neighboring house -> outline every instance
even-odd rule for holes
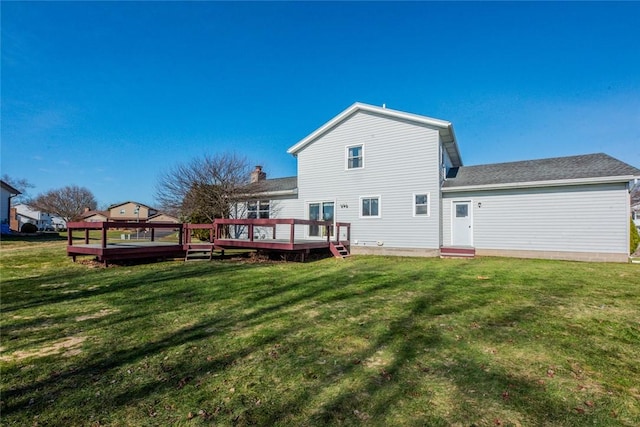
[[[86,210],[82,217],[84,222],[126,221],[124,222],[162,222],[179,223],[178,219],[170,215],[162,213],[155,209],[144,204],[131,201],[121,203],[112,205],[108,207],[106,211],[92,210]]]
[[[631,207],[632,218],[637,228],[640,230],[640,203],[637,203],[632,206]]]
[[[82,216],[82,220],[86,222],[104,222],[108,221],[109,217],[109,211],[90,210],[87,208]]]
[[[252,174],[252,181],[260,181],[261,196],[246,206],[248,217],[262,218],[267,217],[320,219],[351,223],[351,252],[358,253],[436,256],[451,247],[471,248],[479,255],[491,255],[584,260],[627,261],[629,230],[629,182],[640,176],[640,170],[604,154],[598,154],[464,167],[452,124],[442,120],[364,104],[356,103],[290,148],[288,152],[298,159],[298,177],[267,179],[260,168]],[[307,227],[305,238],[323,238],[324,230],[317,227]]]
[[[142,222],[146,222],[149,217],[158,214],[157,210],[141,203],[130,201],[112,205],[108,207],[109,219],[113,221]]]
[[[157,213],[154,215],[150,216],[147,220],[147,222],[152,223],[178,223],[180,222],[178,218],[174,216],[164,213]]]
[[[14,207],[15,212],[14,213],[15,220],[17,224],[16,230],[21,230],[23,225],[27,223],[30,223],[35,225],[39,231],[57,231],[66,229],[66,221],[58,216],[34,210],[25,204],[19,204]]]
[[[11,198],[12,198],[22,193],[6,182],[0,179],[0,224],[2,227],[2,232],[5,233],[10,231],[11,207]]]

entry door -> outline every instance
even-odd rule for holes
[[[309,203],[308,208],[308,218],[311,220],[315,220],[334,221],[334,202],[319,202],[317,203]],[[326,237],[326,228],[315,225],[309,225],[309,237]],[[330,227],[330,232],[333,236],[333,227]]]
[[[461,201],[459,202],[453,202],[452,211],[452,246],[472,246],[472,228],[471,205],[471,201]]]

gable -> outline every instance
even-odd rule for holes
[[[462,166],[462,161],[453,129],[453,125],[449,122],[424,116],[399,111],[360,103],[355,103],[290,148],[287,152],[295,156],[307,147],[358,113],[365,113],[374,115],[389,120],[399,120],[417,126],[427,127],[438,131],[441,140],[446,151],[454,166]]]

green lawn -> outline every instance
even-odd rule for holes
[[[107,268],[72,262],[65,257],[64,241],[2,243],[0,250],[1,284],[1,425],[123,426],[166,425],[290,425],[471,426],[640,425],[640,266],[636,264],[606,264],[491,258],[452,260],[409,258],[355,257],[345,260],[327,259],[309,263],[254,263],[246,261],[170,262]]]

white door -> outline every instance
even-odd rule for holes
[[[472,228],[471,205],[471,201],[456,201],[452,203],[452,246],[472,246]]]

